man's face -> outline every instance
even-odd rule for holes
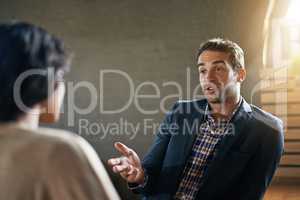
[[[211,103],[221,103],[230,96],[237,95],[237,90],[239,90],[238,73],[234,71],[231,65],[230,60],[230,54],[223,52],[206,50],[199,55],[197,66],[198,64],[199,78],[200,82],[203,93],[207,100]]]

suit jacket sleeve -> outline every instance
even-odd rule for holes
[[[142,165],[145,171],[147,178],[147,182],[141,187],[135,187],[138,185],[133,184],[129,184],[129,188],[131,188],[133,192],[137,193],[141,193],[145,195],[152,193],[153,189],[154,189],[161,170],[164,159],[165,154],[167,150],[171,135],[177,133],[176,123],[177,121],[177,114],[179,107],[178,101],[173,107],[170,112],[167,113],[165,118],[160,125],[153,143],[150,148],[148,152],[142,161]]]
[[[241,177],[241,181],[239,185],[232,194],[236,197],[232,199],[257,200],[262,199],[265,192],[270,183],[278,165],[283,151],[283,130],[281,121],[277,121],[276,127],[275,129],[271,128],[269,130],[265,131],[260,130],[264,136],[262,141],[256,151],[254,155],[248,165],[244,174],[245,175]]]

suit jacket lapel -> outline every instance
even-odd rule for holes
[[[185,133],[185,135],[184,139],[186,140],[185,143],[183,158],[183,161],[185,164],[189,156],[195,140],[199,130],[200,125],[203,123],[204,119],[204,113],[207,103],[207,102],[200,104],[200,101],[196,101],[198,102],[192,102],[194,103],[192,107],[191,112],[190,119],[187,120],[189,123],[190,128],[192,125],[192,123],[196,123],[197,125],[191,132],[187,133]]]
[[[212,161],[211,164],[207,170],[207,171],[203,178],[203,183],[207,180],[208,180],[211,175],[213,176],[217,170],[221,167],[222,167],[222,160],[226,155],[231,148],[233,144],[237,143],[236,142],[246,129],[247,125],[249,125],[249,121],[251,109],[250,105],[243,99],[242,101],[243,101],[239,109],[236,113],[234,117],[232,118],[231,122],[233,125],[233,134],[226,136],[221,142],[218,148],[219,150],[216,156]]]

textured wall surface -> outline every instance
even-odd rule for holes
[[[153,1],[130,0],[126,1],[118,0],[64,0],[58,1],[42,0],[30,0],[24,1],[12,0],[8,1],[0,0],[0,22],[15,19],[34,23],[44,27],[51,32],[63,38],[68,46],[73,50],[75,55],[71,71],[66,78],[69,91],[77,85],[91,84],[96,90],[91,94],[87,88],[82,87],[77,89],[73,96],[69,93],[65,100],[64,112],[61,121],[54,126],[79,133],[91,143],[104,161],[109,157],[118,155],[113,148],[114,141],[121,141],[135,149],[141,156],[145,154],[154,137],[152,129],[144,126],[158,123],[163,119],[164,113],[160,110],[154,114],[143,114],[131,100],[129,84],[133,84],[135,92],[139,85],[146,81],[156,83],[160,92],[159,98],[141,100],[140,104],[143,109],[157,109],[167,95],[176,94],[164,102],[164,107],[169,108],[179,98],[193,98],[189,93],[198,85],[197,71],[195,67],[195,53],[201,42],[212,37],[224,37],[237,42],[245,51],[248,76],[242,87],[242,94],[250,102],[252,98],[251,92],[259,79],[258,73],[261,66],[263,20],[267,5],[267,0],[195,0],[181,1],[177,0]],[[124,199],[134,199],[126,190],[124,182],[113,176],[114,181]],[[123,107],[129,99],[131,101],[127,109],[119,113],[111,114],[100,112],[101,104],[105,110]],[[74,107],[85,108],[90,105],[91,100],[96,101],[95,108],[85,114],[79,114],[74,111]],[[112,131],[113,127],[125,128],[124,119],[137,129],[137,135],[128,130]],[[178,95],[176,87],[162,85],[168,81],[177,81],[182,87],[183,95]],[[124,75],[114,73],[104,74],[103,79],[99,75],[106,70],[118,70],[127,74],[133,82],[128,81]],[[140,94],[155,94],[154,88],[149,85],[141,88]],[[81,127],[88,124],[89,132]],[[75,101],[75,107],[69,103]],[[190,82],[186,79],[190,75]],[[254,99],[253,103],[258,103]]]

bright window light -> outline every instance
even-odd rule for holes
[[[300,57],[300,10],[299,12],[300,4],[300,0],[291,0],[288,8],[287,13],[284,19],[287,25],[288,25],[289,36],[289,40],[290,46],[289,44],[290,51],[290,55],[292,59],[297,59],[297,61]]]
[[[300,6],[300,0],[291,0],[288,9],[285,19],[290,22],[293,23],[300,24],[300,14],[299,10]]]

